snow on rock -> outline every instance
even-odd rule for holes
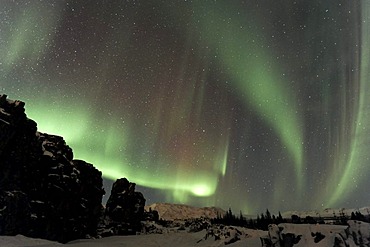
[[[228,245],[229,246],[261,246],[261,238],[268,238],[267,231],[249,229],[241,227],[218,225],[213,225],[209,228],[207,230],[203,238],[198,241],[198,243],[205,243],[212,244],[212,240],[218,246]],[[209,246],[215,246],[213,245],[206,245]]]
[[[349,220],[347,226],[339,225],[326,225],[294,224],[290,224],[286,223],[282,224],[269,226],[269,237],[263,241],[276,247],[283,246],[305,247],[308,246],[324,247],[331,246],[344,246],[348,247],[363,246],[370,246],[370,224],[364,222]]]
[[[348,223],[349,227],[346,231],[349,236],[349,240],[353,245],[353,243],[357,245],[358,246],[370,246],[370,225],[369,223],[361,222],[362,221],[349,220]]]
[[[278,226],[274,224],[270,225],[269,225],[268,229],[269,235],[269,239],[273,247],[274,246],[279,247],[280,245],[280,230]]]
[[[157,222],[153,221],[142,221],[142,233],[147,234],[161,234],[173,232],[187,232],[192,233],[199,232],[203,230],[208,229],[210,228],[212,224],[209,218],[199,218],[197,219],[191,219],[181,220],[167,221],[161,220]]]
[[[165,220],[176,220],[176,219],[180,220],[184,219],[209,218],[216,218],[218,215],[223,216],[226,212],[220,208],[214,207],[204,207],[200,208],[186,205],[179,204],[161,203],[155,203],[145,207],[145,211],[154,210],[159,213],[159,218]]]
[[[319,247],[336,246],[333,244],[342,241],[342,243],[346,235],[345,231],[348,226],[334,225],[327,225],[295,224],[284,223],[277,226],[275,225],[269,225],[269,239],[274,246],[293,246],[297,247],[310,246],[317,246]]]

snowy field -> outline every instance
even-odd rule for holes
[[[171,232],[162,234],[153,234],[130,236],[117,236],[98,239],[92,239],[78,240],[63,244],[45,240],[28,238],[21,235],[13,236],[0,236],[0,247],[31,247],[35,246],[50,247],[62,246],[69,247],[100,247],[104,246],[121,247],[136,247],[140,246],[151,247],[188,247],[192,246],[207,247],[225,246],[235,247],[250,246],[254,247],[263,246],[261,239],[270,241],[274,246],[285,246],[286,242],[282,245],[279,241],[282,237],[290,234],[299,240],[292,246],[297,247],[318,247],[341,246],[353,247],[362,246],[370,246],[370,231],[369,224],[352,221],[350,221],[349,226],[328,225],[288,224],[270,225],[269,231],[254,230],[238,227],[226,228],[225,234],[221,235],[221,239],[215,240],[215,235],[211,235],[205,230],[195,233],[190,233],[186,231]],[[237,238],[236,242],[230,241]],[[352,231],[357,232],[354,235]]]
[[[45,240],[28,238],[21,235],[13,236],[15,237],[7,236],[0,236],[0,247],[26,247],[38,246],[47,247],[61,246],[70,247],[100,247],[104,246],[119,247],[137,247],[141,246],[156,247],[184,247],[197,246],[201,247],[212,246],[225,246],[224,241],[215,241],[212,237],[206,240],[202,240],[206,233],[206,230],[196,233],[188,233],[184,232],[164,234],[137,235],[135,236],[117,236],[98,239],[77,240],[66,244],[62,244]],[[259,231],[249,230],[251,234],[250,237],[229,245],[228,246],[252,246],[261,246],[261,242],[259,238]],[[265,231],[265,236],[268,234]]]
[[[0,247],[31,247],[35,246],[50,247],[60,246],[71,247],[100,247],[104,246],[121,247],[184,247],[197,246],[202,247],[231,246],[229,247],[248,246],[256,247],[263,246],[268,246],[268,242],[274,246],[314,247],[343,246],[349,247],[366,246],[370,247],[370,224],[355,220],[348,220],[347,225],[313,224],[296,224],[284,223],[277,225],[270,225],[268,231],[248,229],[243,227],[227,226],[216,224],[207,226],[207,229],[195,233],[193,225],[184,227],[185,220],[173,220],[176,218],[197,218],[219,213],[217,208],[198,208],[182,205],[159,204],[151,206],[170,219],[175,223],[166,227],[153,222],[141,222],[146,226],[142,229],[147,229],[149,234],[145,234],[126,236],[115,236],[98,239],[82,239],[63,244],[42,239],[35,239],[26,237],[21,235],[13,236],[0,236]],[[308,213],[297,212],[300,216],[311,215],[316,215],[325,216],[345,214],[350,215],[351,211],[327,209],[323,212],[306,212]],[[369,208],[363,208],[360,210],[364,212],[369,212]],[[198,221],[194,221],[195,226]]]

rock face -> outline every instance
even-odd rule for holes
[[[370,225],[369,223],[353,220],[347,221],[349,226],[346,230],[346,234],[348,237],[348,242],[352,242],[358,246],[370,246]]]
[[[131,183],[125,178],[121,178],[116,181],[113,185],[111,193],[106,205],[105,216],[106,227],[109,230],[111,235],[121,235],[134,234],[139,231],[141,231],[141,221],[144,217],[144,213],[145,199],[141,192],[135,192],[135,183]]]
[[[79,238],[83,238],[87,235],[95,235],[102,208],[101,201],[104,193],[101,173],[90,164],[79,160],[73,160],[73,152],[66,144],[62,137],[39,133],[35,122],[27,118],[23,102],[8,100],[5,95],[0,95],[0,235],[12,235],[21,234],[32,237],[44,238],[64,242]]]
[[[349,220],[347,226],[339,225],[327,225],[295,224],[290,224],[286,223],[277,225],[269,225],[268,237],[262,238],[261,239],[262,246],[273,246],[280,247],[287,246],[291,247],[296,246],[331,246],[335,247],[344,246],[348,246],[352,247],[359,246],[370,246],[370,224],[365,222]]]
[[[178,220],[203,218],[207,218],[212,219],[218,216],[223,216],[226,212],[220,208],[214,207],[202,207],[202,208],[179,204],[161,203],[155,203],[145,207],[146,211],[154,210],[158,212],[160,219],[167,220]]]

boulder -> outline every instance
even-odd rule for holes
[[[117,180],[113,185],[111,193],[106,205],[105,215],[108,228],[111,228],[114,234],[121,235],[134,234],[141,231],[141,222],[144,218],[144,213],[145,199],[141,192],[135,192],[135,183],[130,183],[126,178],[122,178]]]

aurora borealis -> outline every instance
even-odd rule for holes
[[[370,184],[370,67],[370,2],[366,0],[298,1],[219,0],[147,1],[136,0],[95,1],[43,0],[15,1],[7,0],[0,3],[0,85],[1,93],[26,102],[26,114],[37,122],[40,131],[63,136],[77,158],[94,164],[110,181],[124,176],[138,184],[148,203],[162,201],[204,206],[214,205],[226,208],[231,207],[249,214],[262,212],[267,208],[273,211],[317,209],[332,207],[362,207],[370,204],[369,188]]]

